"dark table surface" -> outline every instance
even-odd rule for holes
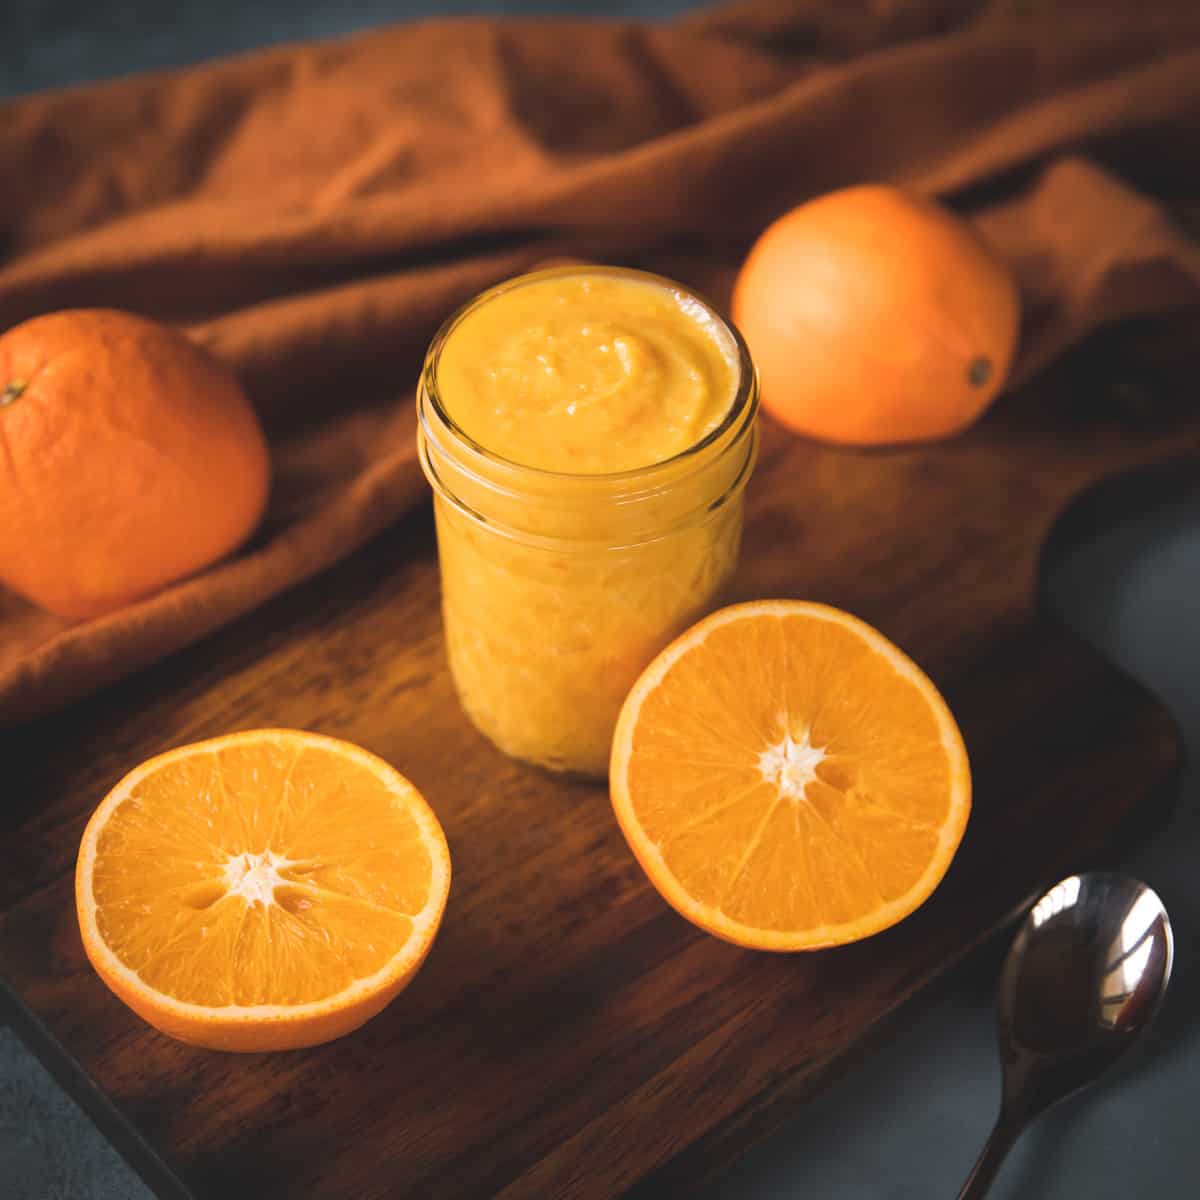
[[[998,1200],[1189,1200],[1200,1193],[1200,1144],[1193,1115],[1200,1083],[1198,932],[1200,928],[1200,816],[1195,805],[1200,773],[1200,476],[1193,462],[1115,481],[1073,508],[1045,565],[1045,594],[1052,612],[1160,695],[1183,727],[1190,759],[1171,826],[1127,854],[1122,867],[1152,883],[1167,903],[1177,932],[1176,974],[1168,1004],[1144,1045],[1100,1088],[1053,1111],[1017,1147],[994,1192]],[[994,1118],[1000,1080],[994,1045],[994,955],[957,972],[945,987],[906,1010],[893,1040],[817,1099],[801,1107],[786,1126],[708,1187],[705,1200],[815,1197],[819,1200],[922,1200],[955,1194]],[[480,0],[437,4],[426,0],[214,0],[198,6],[135,0],[109,4],[71,0],[8,0],[0,9],[0,96],[206,59],[278,42],[325,37],[421,16],[472,12],[667,17],[697,6],[684,0]],[[18,1200],[143,1200],[150,1192],[10,1029],[0,1024],[0,1195]]]

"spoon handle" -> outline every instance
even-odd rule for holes
[[[996,1123],[971,1173],[959,1193],[958,1200],[981,1200],[987,1193],[1005,1157],[1021,1131],[1020,1126],[1008,1121],[1002,1114]]]

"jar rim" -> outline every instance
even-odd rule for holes
[[[451,313],[437,330],[429,346],[422,370],[422,388],[440,423],[475,454],[505,472],[518,472],[547,482],[588,480],[597,485],[635,483],[661,471],[666,473],[693,458],[701,456],[740,423],[752,419],[758,404],[756,372],[747,346],[740,332],[706,297],[665,276],[631,267],[580,263],[545,268],[517,275],[489,287]],[[490,450],[464,430],[445,409],[437,384],[437,366],[448,337],[465,317],[501,294],[548,278],[596,275],[630,279],[661,287],[696,301],[728,336],[734,349],[737,383],[731,405],[718,425],[697,441],[663,460],[614,472],[584,473],[552,470],[523,463]]]
[[[552,550],[559,554],[570,552],[593,555],[600,549],[607,553],[619,553],[663,541],[713,518],[743,488],[750,476],[757,459],[758,437],[756,429],[751,426],[749,445],[733,478],[714,501],[649,534],[638,536],[624,534],[625,540],[614,541],[612,537],[568,538],[553,534],[539,534],[490,517],[474,508],[445,486],[441,480],[423,437],[419,437],[419,451],[423,468],[435,490],[450,506],[471,520],[486,526],[490,532],[511,541]]]

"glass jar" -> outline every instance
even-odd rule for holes
[[[452,421],[439,395],[438,367],[441,348],[459,320],[506,289],[554,273],[619,274],[686,293],[678,284],[630,269],[562,267],[504,283],[480,295],[446,322],[428,350],[417,395],[419,457],[434,494],[447,656],[461,704],[473,723],[504,752],[547,768],[592,776],[606,776],[612,735],[624,698],[649,661],[680,632],[719,603],[736,565],[742,528],[744,489],[757,453],[757,378],[744,343],[733,328],[711,314],[736,351],[737,382],[733,403],[719,426],[690,448],[658,464],[612,474],[568,474],[526,467],[488,452]]]

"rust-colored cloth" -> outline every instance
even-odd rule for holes
[[[1025,376],[1101,325],[1194,310],[1200,295],[1200,246],[1184,232],[1200,211],[1200,16],[1195,0],[970,0],[800,0],[716,9],[667,26],[565,21],[442,21],[387,29],[343,41],[277,50],[199,68],[20,99],[0,106],[0,329],[47,310],[103,304],[177,321],[241,373],[269,430],[277,483],[266,525],[240,555],[107,619],[69,626],[0,591],[0,725],[15,725],[63,705],[190,642],[337,560],[419,503],[426,492],[414,455],[411,393],[428,338],[451,309],[488,284],[560,254],[666,270],[723,301],[740,258],[768,220],[816,193],[863,180],[895,180],[944,197],[970,216],[1018,270],[1027,317],[1017,376]]]

